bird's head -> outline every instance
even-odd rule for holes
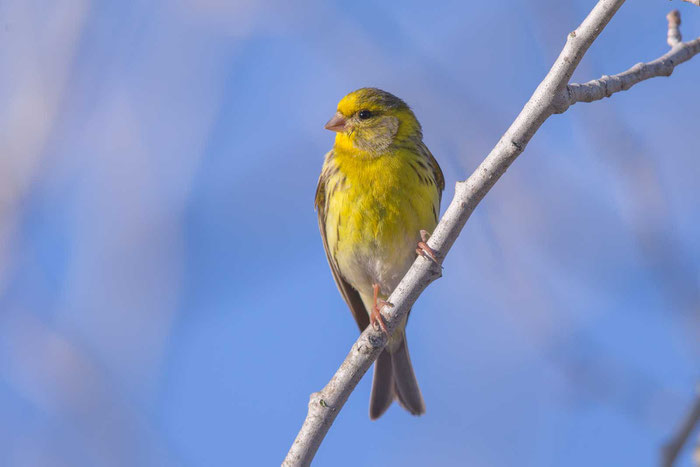
[[[338,148],[357,151],[370,157],[377,157],[389,149],[393,143],[415,138],[419,140],[422,138],[421,127],[415,116],[406,103],[397,97],[387,92],[374,88],[362,88],[347,95],[339,102],[336,113],[324,128],[337,132],[335,144]]]

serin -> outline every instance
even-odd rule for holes
[[[316,193],[315,201],[322,240],[336,285],[351,311],[361,331],[371,324],[386,330],[380,311],[389,296],[420,253],[435,259],[434,252],[425,244],[427,232],[431,232],[437,224],[444,178],[439,165],[423,142],[421,125],[408,105],[396,96],[376,88],[362,88],[347,95],[339,102],[336,113],[324,127],[336,132],[334,147],[326,154]],[[380,417],[395,399],[413,415],[425,413],[425,404],[413,370],[406,341],[404,320],[393,332],[386,347],[376,361],[369,408],[371,420]]]

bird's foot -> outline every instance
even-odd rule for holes
[[[430,247],[427,244],[430,234],[425,230],[420,230],[421,241],[417,243],[416,253],[419,255],[432,261],[440,267],[440,264],[436,256],[436,252]]]
[[[380,312],[381,307],[375,305],[370,315],[370,323],[376,330],[377,326],[386,334],[388,334],[388,329],[387,331],[386,325],[382,316]]]
[[[370,323],[373,327],[377,328],[377,324],[388,336],[388,331],[386,325],[382,316],[380,310],[385,306],[392,308],[394,305],[382,299],[378,298],[379,290],[380,288],[378,284],[373,284],[374,294],[374,302],[370,316]]]

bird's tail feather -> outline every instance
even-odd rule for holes
[[[400,404],[413,415],[420,415],[425,413],[425,405],[411,362],[405,334],[398,345],[391,354],[396,396]]]
[[[370,398],[370,419],[374,420],[380,417],[386,411],[393,401],[395,397],[392,358],[388,349],[384,349],[379,356],[375,363],[373,380]]]
[[[403,335],[399,344],[394,347],[390,351],[389,347],[383,350],[375,363],[374,375],[370,399],[370,416],[372,420],[379,418],[389,407],[396,397],[402,406],[415,416],[425,413],[425,405],[411,363],[405,336]]]

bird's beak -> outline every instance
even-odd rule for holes
[[[338,112],[325,124],[324,128],[333,131],[337,132],[341,132],[345,131],[347,121],[345,117],[339,112]]]

